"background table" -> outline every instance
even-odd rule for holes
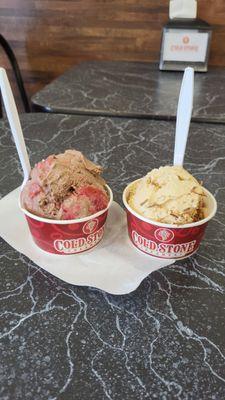
[[[222,400],[225,396],[225,321],[224,316],[225,294],[225,276],[224,243],[225,229],[224,200],[225,188],[224,125],[192,123],[185,166],[215,194],[219,207],[217,215],[208,227],[205,239],[199,251],[195,256],[153,273],[131,295],[113,296],[94,288],[78,287],[64,283],[41,269],[1,239],[0,280],[0,352],[1,356],[0,371],[1,386],[0,398],[5,400],[74,399],[121,399],[126,400],[149,399],[181,399]],[[115,199],[121,203],[122,190],[129,181],[138,178],[152,168],[172,161],[174,122],[120,119],[114,118],[55,115],[46,113],[26,115],[21,119],[32,164],[52,153],[74,147],[81,150],[94,161],[102,164],[105,169],[105,177],[114,191]],[[1,161],[0,191],[2,197],[21,183],[22,177],[18,159],[8,126],[2,121],[0,125]]]
[[[174,119],[176,115],[177,105],[183,72],[161,72],[156,64],[131,62],[87,62],[79,65],[61,76],[32,97],[32,104],[36,110],[73,114],[93,114],[115,116],[122,116],[165,119]],[[195,73],[195,82],[193,120],[209,122],[225,122],[225,68],[210,68],[207,73]]]

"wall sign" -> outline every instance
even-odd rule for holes
[[[200,62],[204,62],[206,58],[207,49],[209,34],[196,31],[185,31],[176,29],[176,31],[172,31],[168,30],[164,35],[163,58],[164,61],[183,61]]]
[[[160,70],[177,70],[183,71],[188,66],[192,67],[197,71],[207,72],[208,61],[212,30],[211,26],[207,22],[197,19],[182,19],[176,18],[168,21],[168,23],[164,26],[162,34],[160,58],[160,64],[159,66]]]

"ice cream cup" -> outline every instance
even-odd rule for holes
[[[212,219],[216,212],[217,208],[217,203],[213,195],[209,191],[204,188],[204,191],[206,195],[206,217],[200,221],[183,225],[167,224],[154,221],[144,217],[135,212],[129,205],[127,201],[131,187],[137,180],[126,187],[123,193],[123,202],[126,208],[127,214],[128,232],[130,240],[137,249],[153,257],[168,259],[182,259],[188,257],[197,251],[204,234],[207,225],[210,219]]]
[[[34,241],[38,247],[47,252],[62,255],[79,254],[94,248],[101,240],[103,236],[109,207],[111,206],[113,199],[113,194],[109,186],[106,184],[110,199],[107,208],[85,218],[69,220],[54,220],[40,217],[31,213],[22,207],[20,199],[19,200],[19,204],[20,208],[25,215],[32,236]]]

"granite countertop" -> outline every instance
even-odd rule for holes
[[[51,112],[62,112],[70,114],[93,114],[115,116],[122,116],[163,119],[175,119],[179,94],[183,73],[179,72],[160,71],[157,64],[130,62],[94,62],[85,62],[75,67],[58,78],[31,98],[35,109]],[[225,68],[212,68],[206,73],[195,73],[195,82],[193,120],[209,122],[225,122]]]
[[[137,290],[127,295],[113,296],[95,288],[70,285],[52,276],[1,240],[0,272],[1,276],[0,303],[0,355],[0,398],[6,400],[54,400],[90,400],[135,400],[139,399],[182,400],[220,400],[225,398],[225,321],[224,317],[225,297],[225,217],[224,210],[225,178],[225,136],[224,125],[192,123],[185,162],[185,166],[216,196],[218,203],[218,212],[215,218],[211,221],[200,249],[196,255],[153,273],[143,281]],[[121,205],[121,193],[127,183],[141,176],[149,169],[172,162],[174,122],[146,120],[57,115],[45,113],[22,116],[22,124],[32,164],[52,153],[74,147],[81,150],[94,161],[102,164],[105,169],[105,177],[114,192],[115,198]],[[0,192],[3,197],[22,182],[22,175],[18,159],[8,126],[5,122],[0,122],[0,145],[1,158]]]

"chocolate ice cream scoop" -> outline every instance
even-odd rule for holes
[[[71,219],[82,218],[93,214],[107,207],[109,199],[104,180],[100,175],[102,171],[102,167],[93,163],[84,156],[81,152],[74,150],[68,150],[64,153],[56,155],[50,155],[47,159],[37,163],[31,172],[30,177],[21,194],[22,206],[32,213],[46,218],[55,219]]]

